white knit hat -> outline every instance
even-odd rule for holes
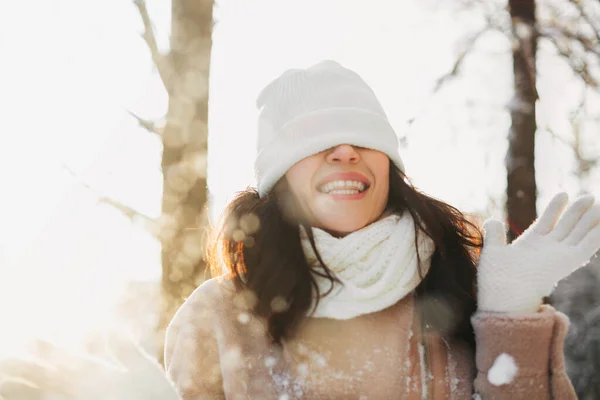
[[[258,125],[258,144],[254,170],[259,196],[264,197],[295,163],[309,156],[341,144],[348,144],[377,150],[387,154],[391,161],[403,172],[404,167],[398,151],[399,140],[374,92],[358,74],[333,61],[326,60],[306,69],[294,69],[286,71],[263,89],[257,100],[257,106],[260,110]]]

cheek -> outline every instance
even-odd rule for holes
[[[375,166],[372,171],[374,173],[377,184],[376,197],[377,195],[377,203],[383,205],[387,204],[387,201],[389,193],[389,160],[386,155],[386,159],[376,161],[380,161],[374,164]]]
[[[290,189],[294,195],[301,195],[302,193],[307,191],[307,188],[310,189],[310,183],[312,178],[313,172],[313,167],[310,159],[305,159],[300,161],[295,164],[286,172],[285,176],[287,180]]]
[[[381,175],[380,179],[380,183],[377,187],[376,195],[377,197],[377,203],[380,204],[386,204],[388,199],[389,191],[389,178],[385,176]]]
[[[312,214],[311,209],[311,197],[314,195],[312,187],[313,183],[313,179],[316,169],[313,161],[309,158],[300,161],[287,171],[285,175],[287,180],[290,193],[293,199],[289,200],[289,205],[293,206],[296,212],[296,215],[300,214],[310,219]]]
[[[383,159],[379,157],[373,160],[372,165],[373,165],[372,170],[374,174],[376,181],[381,188],[385,188],[389,187],[389,169],[390,165],[389,160],[386,155]]]
[[[288,179],[289,188],[293,195],[298,199],[305,199],[310,196],[311,188],[312,188],[311,183],[312,181],[309,175],[302,173],[297,174],[291,174]]]

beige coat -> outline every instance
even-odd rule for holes
[[[536,314],[516,315],[477,313],[472,318],[476,336],[476,353],[475,357],[464,347],[438,337],[421,335],[414,317],[413,296],[408,296],[387,309],[348,320],[307,318],[293,339],[286,341],[282,347],[272,346],[265,334],[266,322],[248,312],[251,297],[243,293],[233,293],[231,282],[218,278],[207,281],[195,291],[179,310],[168,328],[165,349],[165,368],[184,400],[215,399],[248,399],[267,400],[318,399],[379,400],[402,399],[471,399],[474,392],[484,399],[558,399],[562,400],[577,399],[565,370],[562,348],[568,325],[567,317],[546,306]],[[488,371],[502,352],[512,356],[518,370],[510,383],[494,386],[488,379]],[[429,373],[422,374],[423,349],[421,339],[430,351]]]

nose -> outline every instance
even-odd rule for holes
[[[354,146],[347,144],[341,144],[331,149],[330,149],[327,155],[327,163],[334,163],[338,162],[345,163],[354,163],[358,162],[360,158],[359,154],[357,150]]]

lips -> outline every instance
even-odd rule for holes
[[[317,190],[328,198],[337,201],[352,201],[359,200],[365,197],[371,185],[369,179],[363,174],[356,172],[345,172],[341,173],[334,173],[329,175],[318,184]],[[353,193],[344,193],[336,192],[335,189],[327,193],[322,192],[322,188],[329,183],[337,181],[356,181],[361,183],[365,186],[359,192]]]

